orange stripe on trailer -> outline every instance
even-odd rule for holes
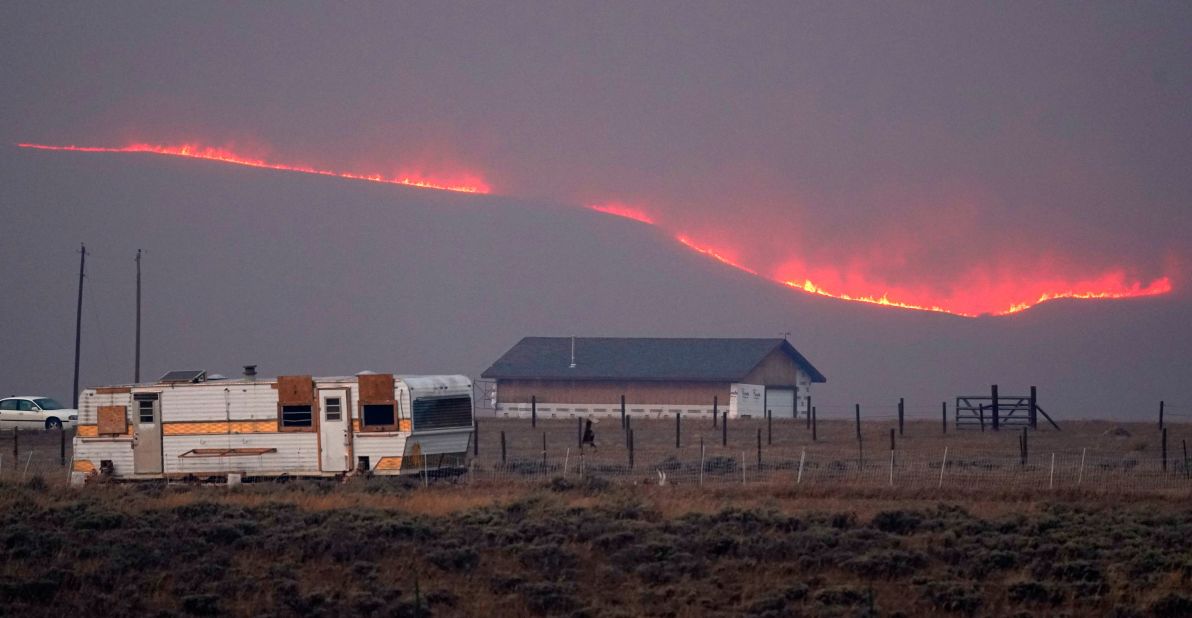
[[[223,421],[201,422],[177,422],[163,423],[163,435],[169,435],[241,434],[256,433],[278,433],[278,423],[276,419],[268,420],[243,420],[227,422]]]
[[[400,456],[387,456],[380,459],[374,467],[374,470],[383,471],[400,470],[403,458]]]
[[[98,437],[98,425],[78,425],[76,428],[76,435],[80,437]]]
[[[74,460],[72,468],[73,472],[91,473],[96,470],[96,466],[89,460],[83,459]]]

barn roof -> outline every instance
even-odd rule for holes
[[[482,374],[483,378],[500,379],[636,380],[641,381],[736,381],[744,378],[767,356],[776,349],[784,350],[816,383],[826,382],[826,378],[784,338],[743,339],[739,338],[574,338],[576,367],[570,368],[572,337],[525,337]]]

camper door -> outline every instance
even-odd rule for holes
[[[335,389],[319,389],[319,406],[321,415],[319,428],[320,460],[320,470],[327,472],[343,472],[348,470],[350,432],[350,420],[348,396],[349,392],[347,388],[337,388]]]
[[[134,403],[133,412],[136,431],[136,437],[134,445],[134,473],[139,474],[160,474],[163,470],[161,411],[159,393],[137,393],[133,395]]]

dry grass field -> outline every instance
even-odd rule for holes
[[[676,421],[672,419],[632,419],[633,445],[632,469],[628,441],[618,419],[603,419],[596,426],[597,448],[580,448],[577,419],[540,419],[534,428],[527,419],[481,419],[478,423],[476,478],[578,474],[581,466],[590,474],[642,483],[653,482],[661,469],[671,483],[756,483],[883,486],[912,490],[962,486],[969,490],[1010,491],[1024,488],[1099,490],[1117,492],[1163,492],[1186,495],[1192,490],[1192,470],[1186,465],[1184,441],[1192,439],[1192,424],[1168,424],[1166,468],[1163,460],[1162,434],[1154,424],[1099,421],[1064,422],[1060,431],[1048,427],[1028,432],[1025,460],[1020,449],[1022,429],[942,431],[940,421],[907,421],[899,435],[896,420],[863,422],[860,441],[853,421],[818,421],[814,437],[802,420],[730,419],[726,436],[723,426],[713,428],[710,419],[683,419],[676,448]],[[502,432],[506,443],[502,459]],[[894,453],[890,448],[894,429]]]
[[[586,475],[578,474],[576,421],[481,419],[479,453],[469,475],[262,482],[231,488],[180,483],[96,484],[80,489],[65,488],[56,432],[21,432],[17,466],[0,435],[0,616],[94,615],[663,616],[782,616],[1057,615],[1192,616],[1192,497],[1178,446],[1188,427],[1169,427],[1169,472],[1151,470],[1161,451],[1157,429],[1152,425],[1082,422],[1030,433],[1030,462],[1021,465],[1016,432],[941,432],[938,423],[910,422],[896,442],[897,483],[885,484],[890,424],[867,423],[862,439],[877,472],[867,483],[812,473],[797,483],[790,462],[805,454],[809,463],[856,457],[855,426],[841,421],[820,422],[814,443],[803,423],[774,422],[771,446],[764,421],[730,421],[727,449],[718,430],[688,422],[675,449],[673,420],[633,420],[636,466],[629,470],[625,438],[616,419],[597,424],[598,450],[585,452]],[[1108,488],[1091,482],[1076,487],[1070,476],[1050,489],[1035,459],[1078,456],[1093,461],[1137,461],[1125,479],[1167,478],[1163,485]],[[947,469],[949,483],[910,483],[910,462],[948,447],[950,461],[993,462],[1028,482],[968,482],[966,467]],[[707,459],[746,460],[746,483],[737,482],[740,471],[709,471],[703,486],[672,464],[698,457],[701,436]],[[757,430],[762,429],[762,467],[756,467]],[[672,481],[659,486],[656,473],[664,463]],[[500,465],[500,431],[506,434],[506,465]],[[538,466],[546,433],[548,467]]]
[[[1192,606],[1192,512],[1186,499],[1151,497],[1120,504],[1096,495],[1065,492],[1043,502],[1023,493],[939,498],[887,491],[822,492],[762,487],[685,488],[554,481],[478,487],[440,484],[425,488],[410,480],[377,478],[350,482],[312,481],[223,487],[149,484],[92,486],[80,491],[34,481],[0,483],[0,615],[43,616],[199,615],[558,616],[880,616],[1057,615],[1188,616]]]

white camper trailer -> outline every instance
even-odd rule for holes
[[[348,377],[285,376],[258,380],[252,375],[235,379],[208,378],[204,372],[171,372],[155,383],[85,389],[81,394],[71,482],[79,483],[99,475],[117,479],[195,478],[294,476],[339,476],[354,470],[394,476],[430,467],[463,465],[473,433],[472,382],[465,376],[400,376],[365,373]]]

